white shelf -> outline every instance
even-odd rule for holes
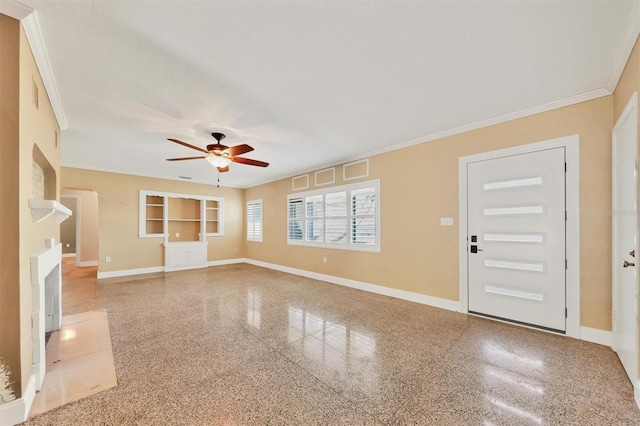
[[[168,221],[183,222],[200,222],[200,219],[168,219]]]
[[[55,214],[55,219],[56,223],[60,223],[73,214],[70,209],[55,200],[49,200],[29,199],[29,206],[31,209],[32,217],[32,221],[36,223],[40,222],[49,216]]]

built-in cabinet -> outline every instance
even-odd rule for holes
[[[223,210],[223,198],[197,195],[140,190],[139,211],[139,238],[164,238],[165,256],[165,270],[170,271],[203,267],[207,267],[207,250],[208,242],[207,237],[214,236],[220,236],[224,235]]]

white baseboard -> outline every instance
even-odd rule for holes
[[[293,274],[357,289],[387,296],[432,306],[453,311],[459,311],[459,301],[450,300],[411,292],[382,286],[329,275],[317,273],[290,267],[249,259],[244,259],[245,263]]]
[[[136,275],[147,274],[151,273],[164,272],[165,270],[164,265],[159,267],[153,267],[132,269],[102,272],[100,271],[97,272],[97,278],[99,279],[120,277]]]
[[[579,338],[582,340],[603,345],[610,347],[612,346],[612,332],[588,327],[580,326],[580,334]]]
[[[229,259],[213,261],[208,261],[207,264],[208,267],[214,266],[218,266],[234,264],[247,263],[247,259],[241,258],[237,258],[233,259]]]
[[[32,374],[22,397],[10,402],[0,405],[0,426],[12,426],[23,422],[27,420],[32,404],[35,398],[36,389],[35,388],[35,378]]]
[[[167,271],[163,265],[158,267],[154,267],[133,269],[112,271],[102,272],[98,271],[97,275],[97,279],[112,278],[160,272],[169,272],[188,269],[193,269],[191,268],[184,268],[182,269],[178,268]],[[237,258],[233,259],[229,259],[213,261],[207,261],[207,267],[212,266],[217,266],[242,263],[248,263],[246,258]]]
[[[636,382],[634,388],[634,393],[635,401],[638,407],[640,408],[640,380],[636,380]]]
[[[98,261],[76,261],[76,266],[81,267],[89,267],[98,266]]]
[[[76,257],[76,253],[65,253],[67,254],[62,254],[63,259],[64,258],[67,258]]]

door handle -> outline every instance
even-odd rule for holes
[[[635,266],[635,263],[631,263],[625,260],[623,263],[623,267],[626,268],[630,266]]]
[[[635,257],[635,250],[632,250],[629,254],[633,257]]]

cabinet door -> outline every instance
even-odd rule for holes
[[[193,267],[205,267],[207,264],[207,244],[193,244],[189,249],[189,265]]]
[[[189,266],[189,252],[188,248],[183,245],[171,245],[169,244],[165,246],[165,264],[166,268],[170,269],[177,268],[181,268]]]

